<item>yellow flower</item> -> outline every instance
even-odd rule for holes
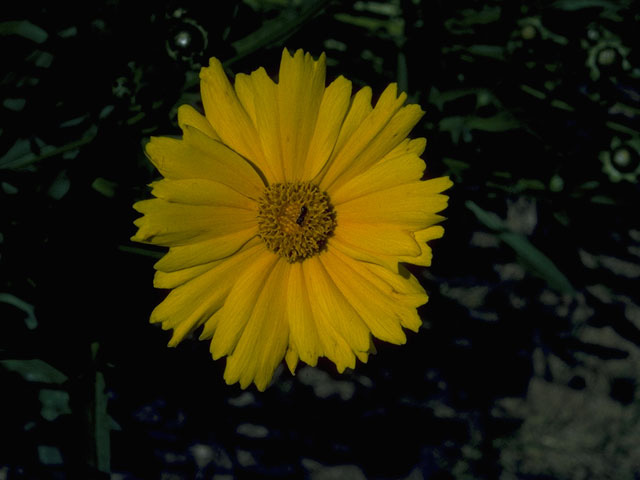
[[[401,263],[429,266],[432,254],[427,241],[443,236],[438,213],[446,207],[448,197],[439,194],[452,184],[446,177],[423,181],[425,140],[405,138],[424,113],[418,105],[404,105],[406,97],[391,83],[372,108],[370,87],[361,88],[352,98],[352,83],[341,76],[325,87],[325,55],[316,60],[300,49],[292,56],[284,49],[277,84],[261,68],[248,75],[238,74],[232,87],[217,58],[200,72],[204,117],[190,106],[179,107],[178,121],[183,133],[182,139],[153,137],[146,147],[147,155],[164,178],[152,184],[153,199],[137,202],[133,207],[144,216],[134,222],[139,229],[132,240],[171,247],[166,255],[156,263],[155,287],[172,290],[151,315],[151,321],[174,331],[169,346],[174,346],[202,325],[200,339],[209,339],[213,359],[227,356],[225,380],[245,388],[252,383],[264,391],[283,357],[293,374],[299,360],[314,366],[320,356],[329,358],[340,372],[355,366],[356,357],[365,363],[373,347],[371,336],[399,345],[407,341],[402,327],[416,331],[422,323],[415,309],[429,299],[423,288]]]

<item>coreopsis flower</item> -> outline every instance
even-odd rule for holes
[[[177,111],[183,138],[153,137],[146,147],[146,154],[164,178],[151,184],[154,198],[135,203],[134,208],[144,215],[134,222],[139,229],[132,240],[170,247],[168,253],[155,264],[154,286],[172,291],[152,312],[150,321],[174,330],[169,345],[174,346],[201,326],[200,338],[209,340],[214,360],[226,356],[225,381],[245,388],[252,383],[264,391],[283,357],[293,374],[299,361],[315,366],[319,357],[331,359],[339,372],[355,367],[356,357],[365,363],[373,348],[372,337],[395,344],[406,343],[405,328],[416,332],[422,323],[416,309],[428,301],[427,293],[402,263],[429,266],[432,254],[427,242],[443,235],[438,213],[446,207],[447,197],[440,193],[452,184],[446,177],[423,181],[425,140],[406,137],[424,113],[418,105],[405,105],[406,95],[390,84],[372,107],[372,90],[365,86],[352,96],[352,83],[341,76],[325,86],[325,54],[316,59],[299,49],[293,56],[283,51],[277,84],[260,68],[249,75],[238,74],[232,87],[219,60],[213,58],[200,74],[204,116],[188,105]]]

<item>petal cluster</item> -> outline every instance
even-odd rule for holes
[[[432,253],[427,241],[443,236],[439,213],[446,207],[447,197],[440,193],[451,186],[449,178],[422,180],[425,165],[421,157],[426,141],[406,137],[424,113],[418,105],[405,105],[406,97],[391,83],[372,106],[372,90],[366,86],[353,94],[351,82],[341,76],[326,86],[324,53],[317,60],[300,50],[293,55],[283,52],[277,84],[261,68],[248,75],[238,73],[232,86],[217,58],[200,72],[204,116],[188,105],[177,111],[183,138],[153,137],[146,147],[147,156],[164,178],[152,184],[153,199],[139,201],[133,207],[144,215],[135,222],[139,230],[132,240],[170,247],[168,253],[156,264],[155,287],[172,290],[153,312],[150,319],[173,331],[172,347],[201,326],[200,338],[209,340],[213,358],[227,357],[225,380],[246,387],[253,382],[261,390],[266,388],[283,357],[293,373],[299,361],[315,366],[319,357],[328,357],[340,372],[355,366],[356,358],[365,361],[372,350],[372,337],[400,345],[407,340],[403,328],[417,331],[421,323],[416,308],[428,301],[424,289],[402,264],[430,265]],[[321,253],[292,263],[270,250],[261,238],[258,223],[259,200],[270,185],[310,182],[328,195],[335,210],[335,229]]]

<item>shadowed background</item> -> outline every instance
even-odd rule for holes
[[[214,2],[166,1],[143,7],[139,2],[109,1],[59,5],[49,2],[11,2],[0,14],[0,43],[3,54],[0,137],[0,431],[0,479],[230,479],[234,478],[387,479],[637,479],[640,474],[640,307],[636,290],[640,276],[640,218],[637,212],[640,169],[640,62],[636,36],[640,23],[638,2],[597,0],[487,1],[330,1],[247,0]],[[434,242],[434,263],[430,269],[412,268],[432,298],[420,311],[425,326],[402,347],[376,343],[378,354],[341,376],[328,361],[292,376],[282,368],[265,394],[223,384],[224,361],[211,361],[207,342],[186,341],[174,350],[165,347],[170,334],[148,323],[148,315],[166,293],[152,288],[153,264],[163,251],[131,243],[134,201],[150,196],[146,185],[158,176],[142,153],[149,135],[179,135],[176,110],[184,102],[200,108],[198,73],[212,55],[221,59],[230,74],[263,66],[274,76],[284,47],[327,54],[328,80],[344,74],[357,88],[369,84],[377,94],[393,81],[427,112],[411,137],[427,137],[427,177],[450,175],[453,181],[443,239]]]

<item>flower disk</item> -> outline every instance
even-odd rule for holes
[[[304,260],[318,253],[325,248],[328,237],[332,234],[335,227],[335,212],[330,203],[328,195],[320,191],[317,186],[307,183],[274,184],[268,187],[259,201],[259,212],[258,217],[259,235],[270,250],[284,258],[291,263]]]
[[[146,154],[163,178],[151,184],[154,198],[137,202],[133,207],[143,215],[134,222],[138,230],[131,240],[169,247],[167,254],[155,264],[154,287],[171,290],[151,314],[151,322],[172,330],[171,347],[199,329],[201,339],[208,339],[214,360],[226,356],[225,382],[265,389],[283,358],[293,374],[299,361],[315,366],[321,356],[333,362],[339,372],[355,367],[356,358],[365,363],[373,349],[372,337],[395,344],[406,343],[405,328],[416,332],[422,323],[416,309],[428,301],[425,290],[403,264],[430,266],[432,254],[428,242],[444,235],[439,212],[446,208],[448,198],[441,193],[452,185],[447,177],[422,180],[425,164],[421,157],[426,141],[406,137],[424,113],[418,105],[405,105],[406,95],[390,84],[372,107],[372,90],[366,86],[353,95],[351,82],[341,76],[325,85],[325,55],[315,59],[299,50],[292,55],[284,49],[277,84],[261,68],[248,75],[238,73],[232,86],[217,58],[200,72],[204,116],[190,106],[179,107],[178,118],[183,138],[153,137],[146,147]]]

